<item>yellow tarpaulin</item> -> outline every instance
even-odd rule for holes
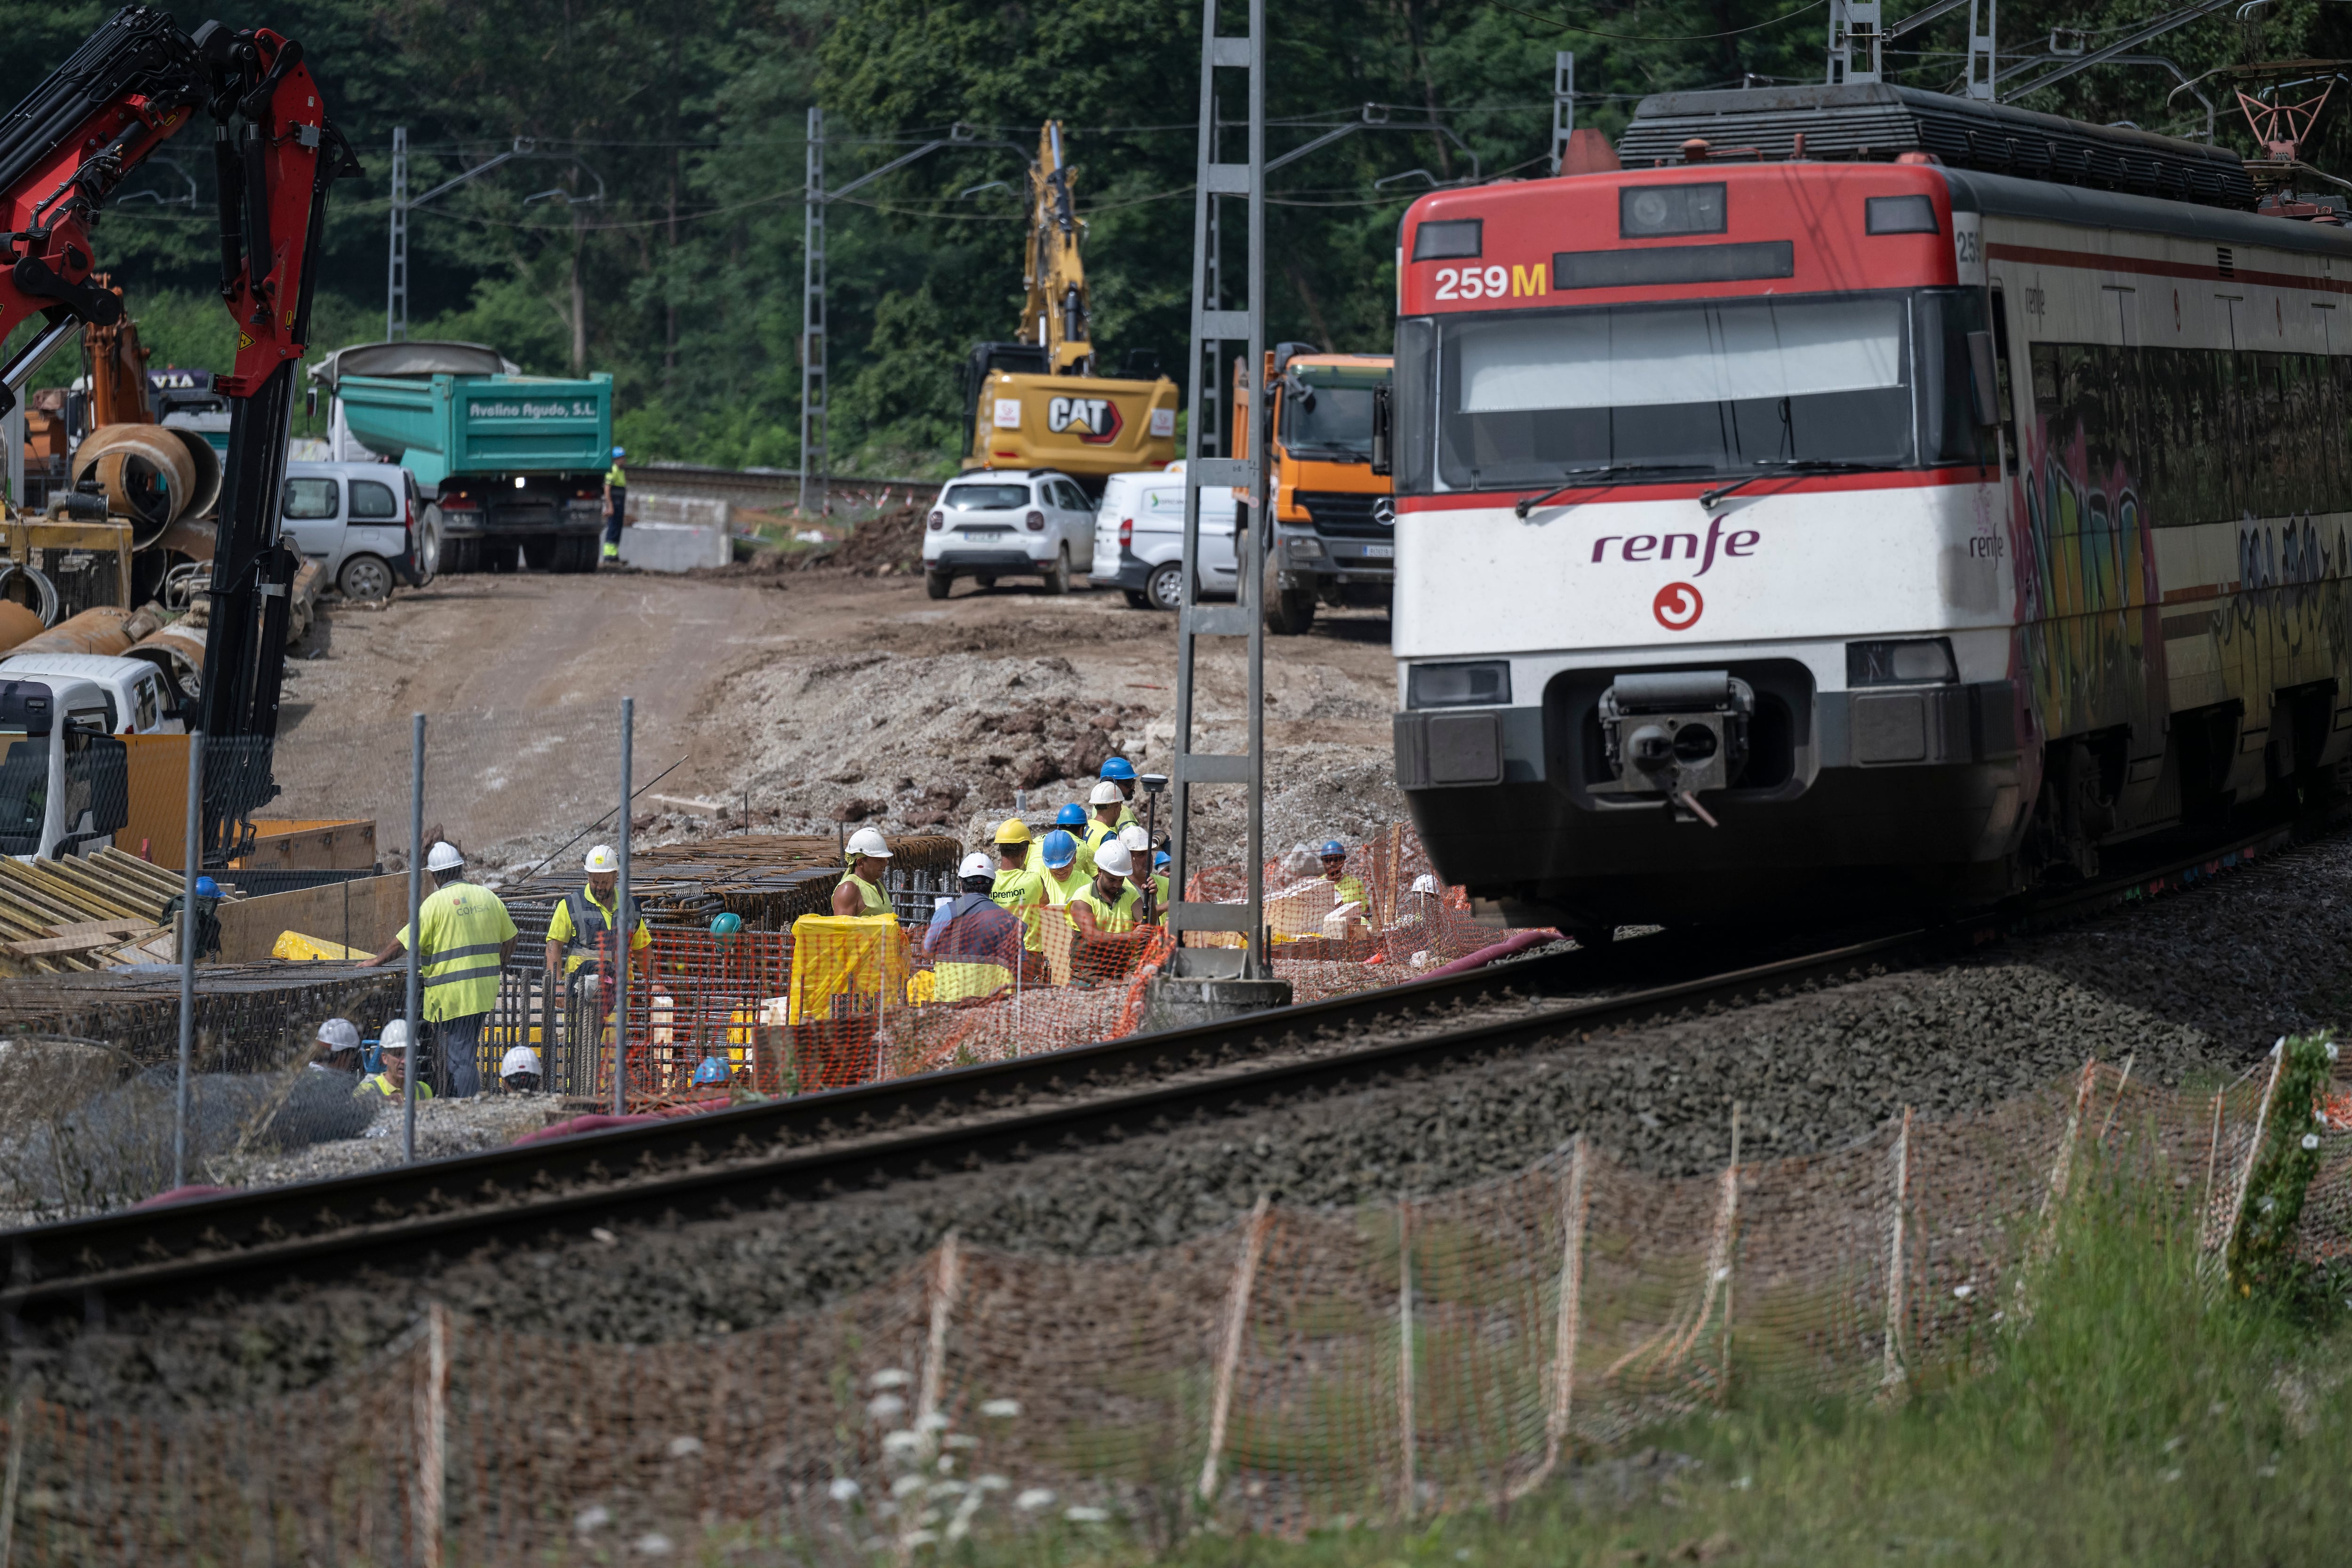
[[[368,952],[288,930],[280,933],[272,949],[272,957],[282,960],[307,961],[352,962],[370,956]]]
[[[908,968],[905,944],[894,915],[870,916],[803,915],[793,925],[793,946],[789,991],[789,1021],[794,1025],[833,1018],[837,998],[851,997],[848,1012],[877,1011],[879,997],[904,995]]]

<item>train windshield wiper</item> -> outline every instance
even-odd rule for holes
[[[1585,487],[1595,476],[1680,472],[1704,468],[1709,465],[1682,463],[1612,463],[1564,470],[1566,480],[1542,495],[1515,502],[1514,511],[1523,521],[1533,509],[1569,490]]]
[[[1759,468],[1780,473],[1815,473],[1882,470],[1889,465],[1839,459],[1762,458],[1756,461]],[[1703,508],[1711,510],[1719,500],[1749,484],[1771,475],[1758,471],[1704,492],[1698,498]]]

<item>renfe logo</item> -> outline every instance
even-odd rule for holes
[[[1081,398],[1056,396],[1048,400],[1047,428],[1052,433],[1076,432],[1082,441],[1094,444],[1108,443],[1115,437],[1123,423],[1116,404],[1108,398]]]
[[[1675,560],[1679,547],[1681,558],[1701,562],[1696,575],[1705,575],[1715,563],[1719,549],[1726,557],[1743,558],[1750,556],[1760,541],[1760,533],[1753,530],[1737,530],[1724,536],[1722,518],[1712,519],[1702,547],[1700,536],[1695,533],[1643,534],[1629,536],[1600,536],[1594,542],[1591,562],[1602,563],[1611,544],[1619,544],[1619,558],[1629,563]]]
[[[1695,625],[1703,612],[1704,605],[1702,596],[1694,585],[1685,583],[1673,583],[1661,589],[1654,598],[1654,615],[1660,624],[1669,631],[1684,631]]]

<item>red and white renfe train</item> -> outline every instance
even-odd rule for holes
[[[1703,160],[1430,195],[1403,222],[1391,458],[1397,513],[1398,777],[1438,871],[1517,923],[1695,922],[1862,898],[1973,903],[2095,868],[2103,844],[2322,792],[2352,743],[2346,523],[2352,501],[2352,233],[2327,224],[1912,162]]]

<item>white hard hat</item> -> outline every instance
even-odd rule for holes
[[[455,846],[443,839],[433,845],[427,856],[426,869],[436,872],[458,868],[464,865],[464,856]]]
[[[408,1027],[404,1019],[394,1019],[384,1026],[379,1040],[380,1049],[405,1051],[410,1044]]]
[[[1118,835],[1118,840],[1130,853],[1141,853],[1150,847],[1149,835],[1139,824],[1130,824],[1121,829]]]
[[[846,847],[848,856],[853,859],[860,858],[891,858],[892,852],[880,830],[871,827],[860,828],[849,837]]]
[[[610,845],[597,845],[589,851],[584,859],[583,867],[586,871],[592,873],[608,873],[618,872],[620,861]]]
[[[542,1069],[541,1058],[536,1050],[526,1045],[517,1045],[507,1051],[502,1058],[499,1075],[503,1079],[520,1073],[541,1074]]]
[[[1092,788],[1089,797],[1090,804],[1096,805],[1122,804],[1126,798],[1117,784],[1108,779],[1098,781]]]
[[[1433,874],[1424,873],[1416,877],[1411,890],[1416,894],[1438,895],[1441,891],[1440,885]]]
[[[1132,857],[1125,845],[1118,840],[1107,840],[1095,850],[1095,864],[1097,870],[1107,871],[1115,876],[1125,877],[1131,873],[1133,867]]]
[[[985,851],[976,851],[965,857],[959,870],[961,878],[992,877],[996,868],[994,860]]]
[[[341,1051],[359,1048],[360,1039],[356,1026],[348,1019],[341,1017],[330,1017],[320,1025],[315,1037],[319,1044],[326,1046],[332,1051]]]

